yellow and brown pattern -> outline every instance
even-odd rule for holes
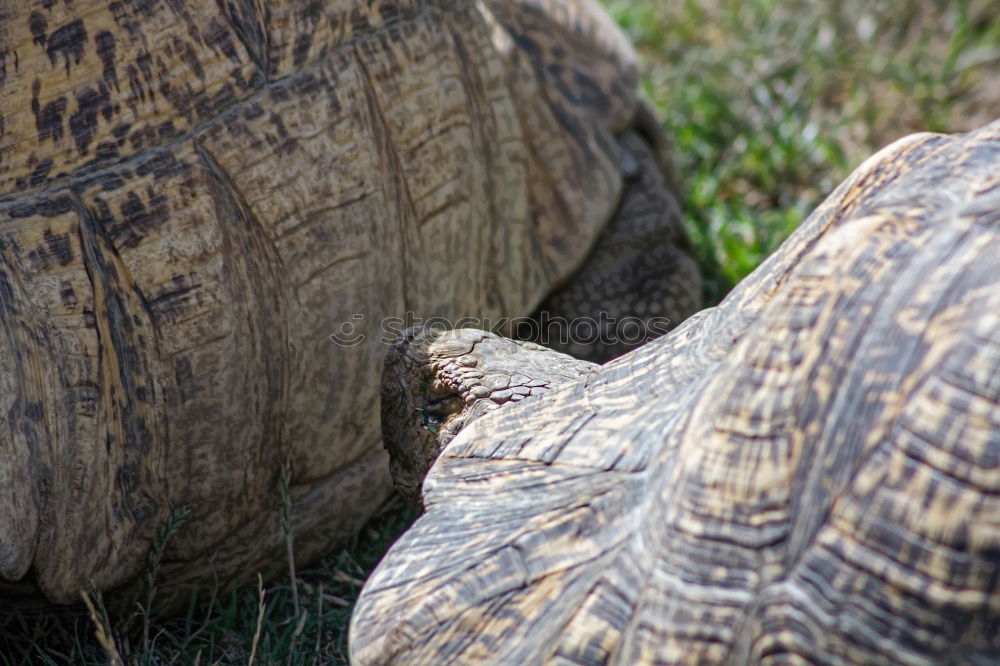
[[[395,544],[367,583],[352,619],[351,652],[356,664],[883,664],[920,665],[993,663],[1000,649],[1000,125],[999,121],[964,136],[914,135],[888,147],[861,165],[777,252],[717,307],[693,317],[676,331],[575,381],[492,411],[471,423],[448,444],[422,484],[426,514]]]
[[[173,508],[185,507],[191,516],[163,553],[164,577],[174,589],[218,577],[249,576],[283,552],[281,468],[289,464],[296,554],[305,560],[352,533],[391,490],[385,456],[379,445],[378,374],[384,352],[378,322],[410,311],[422,316],[524,316],[577,268],[617,208],[623,185],[621,137],[638,113],[634,53],[591,0],[564,3],[424,0],[297,0],[210,2],[172,0],[0,0],[0,488],[0,596],[21,592],[69,602],[87,585],[109,590],[140,574],[153,539]],[[365,341],[355,347],[337,347],[328,337],[360,314]]]

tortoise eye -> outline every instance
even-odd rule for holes
[[[460,412],[465,404],[457,395],[451,394],[429,402],[423,408],[424,413],[440,422],[444,420],[451,415]]]

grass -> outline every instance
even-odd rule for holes
[[[279,576],[269,585],[240,589],[226,588],[206,592],[203,598],[193,598],[185,614],[174,617],[145,616],[148,609],[156,609],[156,597],[144,599],[134,615],[108,619],[99,595],[90,596],[92,618],[79,614],[15,618],[0,628],[0,665],[115,664],[141,666],[167,664],[286,664],[294,666],[347,663],[347,630],[351,609],[364,580],[387,548],[414,519],[413,511],[396,500],[386,506],[347,547],[324,558],[312,568],[297,572],[295,577]],[[275,565],[285,570],[285,561]]]
[[[951,2],[920,0],[845,0],[837,4],[814,0],[606,0],[605,5],[632,38],[644,60],[643,85],[674,141],[677,162],[687,191],[685,219],[706,277],[706,301],[715,302],[771,252],[851,169],[880,146],[915,130],[962,131],[986,123],[1000,110],[1000,15],[993,0]],[[104,664],[116,653],[125,664],[332,664],[345,663],[347,621],[362,581],[413,516],[399,507],[381,513],[346,549],[331,554],[312,569],[279,576],[266,587],[218,591],[193,601],[187,613],[175,618],[147,617],[145,611],[128,618],[104,619],[99,598],[93,599],[96,622],[80,615],[9,622],[0,627],[0,664]],[[155,609],[155,597],[144,602],[142,609]],[[104,647],[95,636],[95,627],[104,632]]]
[[[606,6],[631,37],[644,61],[643,85],[675,143],[676,159],[687,190],[686,221],[706,276],[706,301],[715,302],[777,247],[819,201],[863,159],[891,141],[916,131],[965,131],[1000,116],[1000,14],[994,0],[846,0],[832,4],[818,0],[706,0],[647,1],[607,0]]]

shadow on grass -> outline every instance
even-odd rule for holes
[[[324,558],[315,567],[298,572],[293,583],[287,572],[287,563],[277,563],[274,569],[283,572],[261,587],[216,589],[190,600],[186,614],[163,619],[148,611],[156,602],[149,599],[128,617],[107,619],[99,595],[92,596],[96,618],[90,618],[84,607],[15,612],[0,615],[0,666],[47,664],[121,665],[200,664],[347,664],[347,623],[363,582],[393,542],[415,520],[415,512],[394,496],[345,548]]]

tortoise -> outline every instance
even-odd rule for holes
[[[623,36],[591,0],[448,1],[444,0],[285,0],[250,2],[0,0],[0,415],[0,599],[74,601],[81,589],[126,590],[146,565],[152,546],[163,539],[160,593],[165,598],[190,586],[248,576],[283,556],[287,536],[303,561],[346,539],[392,492],[379,434],[378,391],[384,319],[414,317],[522,317],[553,293],[572,304],[575,274],[599,271],[614,285],[630,277],[628,250],[613,242],[617,227],[639,230],[674,263],[657,277],[670,287],[652,308],[675,321],[699,306],[699,277],[686,248],[665,142],[638,94],[635,55]],[[285,503],[290,505],[290,528],[281,525]]]
[[[387,357],[383,414],[423,424],[425,434],[441,436],[439,452],[424,437],[404,442],[405,424],[382,423],[404,492],[436,453],[421,490],[426,511],[390,550],[366,583],[351,620],[351,654],[355,664],[742,664],[746,663],[933,664],[995,663],[1000,655],[1000,127],[998,121],[966,135],[917,134],[888,146],[863,163],[786,242],[719,305],[695,315],[673,332],[603,366],[591,366],[477,331],[409,330]]]

